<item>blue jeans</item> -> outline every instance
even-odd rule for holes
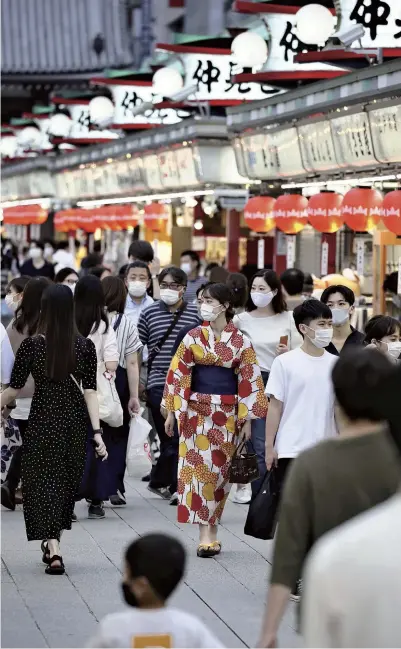
[[[263,480],[267,470],[265,462],[265,436],[266,418],[259,418],[261,419],[252,420],[251,425],[251,441],[255,454],[256,452],[259,471],[259,478],[251,483],[252,495],[254,497],[258,491]],[[269,376],[269,371],[262,371],[262,376],[265,387]]]

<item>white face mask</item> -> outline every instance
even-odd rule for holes
[[[128,290],[129,294],[133,297],[141,297],[145,294],[147,289],[147,285],[146,282],[138,281],[131,281],[129,282],[128,283]]]
[[[191,273],[192,272],[192,268],[191,263],[187,262],[183,262],[180,266],[181,270],[187,274],[187,275]]]
[[[348,309],[340,308],[330,307],[332,314],[332,321],[334,325],[338,325],[339,326],[346,323],[349,319],[349,313]]]
[[[5,297],[5,302],[8,308],[14,312],[15,312],[18,307],[19,303],[19,300],[15,301],[14,298],[15,297],[11,294],[7,294]]]
[[[52,256],[54,251],[52,246],[45,246],[44,251],[45,256],[47,257],[51,257]]]
[[[252,301],[256,307],[262,308],[267,306],[271,303],[273,299],[276,294],[274,291],[269,291],[271,292],[264,293],[257,291],[252,291],[250,293]]]
[[[177,303],[180,299],[180,292],[175,290],[169,289],[161,289],[160,292],[160,297],[163,302],[168,305],[171,306]]]
[[[30,248],[29,253],[29,257],[32,259],[37,259],[41,258],[42,254],[42,250],[39,248]]]
[[[333,328],[325,329],[318,329],[314,330],[310,327],[307,328],[315,332],[315,337],[313,338],[308,334],[306,334],[313,344],[318,348],[324,348],[328,346],[332,340],[333,336]]]
[[[223,311],[224,310],[221,310],[216,313],[214,309],[216,308],[206,304],[202,304],[200,310],[200,314],[203,320],[211,322],[215,321],[218,317]]]
[[[387,347],[387,353],[393,358],[398,359],[401,353],[401,342],[393,341],[395,342],[388,342],[386,343]]]

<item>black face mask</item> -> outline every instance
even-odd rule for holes
[[[139,605],[138,601],[135,595],[131,590],[128,584],[122,581],[121,586],[121,587],[124,599],[127,605],[134,607],[138,607]]]

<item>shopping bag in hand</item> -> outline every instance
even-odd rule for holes
[[[269,540],[274,538],[277,519],[279,497],[279,493],[275,469],[273,467],[266,475],[257,494],[250,504],[244,530],[244,534],[265,540]]]
[[[127,447],[126,463],[127,471],[129,476],[139,478],[150,471],[152,465],[149,445],[148,440],[149,433],[152,427],[142,416],[143,409],[141,409],[140,414],[133,415],[131,419],[129,435]]]

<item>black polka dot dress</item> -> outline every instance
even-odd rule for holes
[[[74,506],[74,497],[79,488],[85,466],[85,450],[88,415],[84,398],[78,387],[70,376],[59,382],[48,379],[45,375],[46,344],[44,337],[39,336],[23,340],[18,350],[11,378],[10,387],[21,390],[31,372],[35,382],[35,389],[22,450],[22,485],[26,531],[28,540],[59,539],[62,529],[71,529],[71,518]],[[84,389],[96,389],[97,360],[95,346],[91,340],[79,337],[75,341],[76,365],[74,376]]]

